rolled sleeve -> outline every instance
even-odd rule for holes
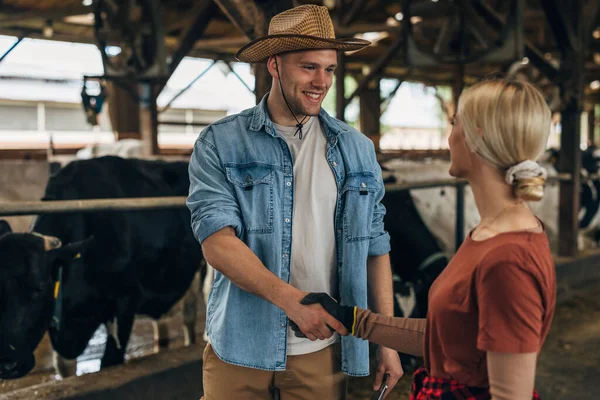
[[[207,238],[216,232],[228,226],[234,227],[237,236],[241,238],[243,234],[243,224],[239,207],[235,194],[228,182],[225,173],[218,156],[217,149],[211,141],[211,128],[209,127],[198,137],[189,164],[189,176],[190,182],[189,195],[186,204],[191,213],[191,226],[195,237],[200,244]]]
[[[373,216],[371,228],[370,240],[368,252],[368,256],[378,256],[386,254],[390,252],[390,237],[388,233],[384,228],[384,219],[386,212],[386,208],[381,202],[385,194],[385,187],[382,179],[381,178],[381,170],[378,163],[375,161],[376,169],[376,175],[380,184],[379,189],[376,194],[375,204],[373,212]]]

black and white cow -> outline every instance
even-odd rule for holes
[[[81,256],[77,268],[63,268],[56,272],[57,289],[52,318],[39,317],[49,328],[50,338],[54,349],[64,358],[73,359],[81,354],[99,325],[105,324],[109,333],[101,367],[122,363],[135,314],[143,314],[156,319],[165,313],[179,300],[189,287],[203,261],[201,250],[191,231],[189,211],[183,207],[179,209],[126,212],[102,212],[41,215],[34,223],[33,232],[58,237],[64,244],[89,240],[89,247]],[[187,163],[122,159],[115,156],[72,162],[50,178],[46,190],[44,200],[181,196],[187,195],[189,185]],[[193,332],[189,335],[193,341],[195,318],[187,328]],[[31,318],[38,319],[38,315],[30,313]]]
[[[14,233],[6,221],[0,219],[0,380],[20,378],[29,372],[35,365],[34,351],[48,327],[54,310],[53,299],[57,277],[60,270],[67,270],[80,267],[76,265],[82,261],[80,256],[86,249],[90,242],[73,243],[62,248],[59,238],[23,233]]]

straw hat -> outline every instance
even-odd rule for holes
[[[358,50],[370,45],[370,41],[354,38],[336,39],[333,25],[327,7],[314,5],[302,5],[277,14],[272,19],[269,25],[268,35],[257,38],[240,49],[235,56],[240,61],[252,63],[261,62],[273,55],[291,51],[318,49],[333,49],[343,51],[349,51]]]

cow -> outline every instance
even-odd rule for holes
[[[56,290],[55,283],[59,272],[79,268],[82,254],[86,251],[89,241],[75,242],[63,247],[59,238],[27,233],[13,233],[12,229],[6,221],[0,219],[0,380],[20,378],[29,372],[35,365],[34,351],[47,329],[54,311],[53,303]]]
[[[99,325],[106,324],[108,334],[106,348],[101,363],[101,368],[122,363],[135,314],[143,314],[156,319],[165,313],[179,300],[190,285],[203,261],[201,250],[191,231],[189,211],[184,206],[179,209],[138,211],[123,213],[96,212],[90,213],[41,214],[34,223],[33,232],[58,238],[65,244],[84,241],[90,245],[80,256],[78,268],[62,268],[56,275],[57,289],[52,318],[30,312],[29,316],[48,328],[54,350],[64,358],[73,359],[81,354]],[[76,161],[70,163],[50,178],[43,200],[58,200],[110,198],[184,196],[188,193],[189,181],[186,163],[127,159],[116,157],[103,157],[95,159]],[[195,317],[188,326],[188,338],[194,340]]]

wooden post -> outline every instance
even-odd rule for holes
[[[133,96],[136,94],[136,84],[122,82],[121,85],[125,85],[131,90],[127,90],[113,81],[107,82],[107,103],[112,129],[115,135],[115,140],[120,140],[130,138],[137,139],[141,139],[140,128],[140,121],[138,100]]]
[[[256,102],[257,104],[261,101],[265,94],[271,90],[272,82],[272,77],[268,71],[266,65],[263,63],[260,63],[253,65],[255,77],[255,86],[254,91],[256,98]]]
[[[375,79],[370,81],[366,89],[364,89],[360,95],[360,130],[374,142],[376,151],[379,151],[380,137],[380,112],[381,100],[379,79]]]
[[[561,115],[561,148],[559,158],[559,171],[571,174],[573,180],[566,182],[561,180],[560,187],[559,218],[559,256],[576,256],[578,249],[578,231],[579,227],[578,216],[580,207],[581,163],[581,151],[580,147],[581,133],[581,114],[583,110],[584,96],[584,65],[586,50],[584,33],[585,29],[582,20],[583,0],[573,0],[569,2],[558,2],[558,0],[543,0],[542,2],[547,18],[551,23],[555,38],[561,50],[561,65],[559,75],[562,79],[560,83],[561,98],[566,99]]]
[[[145,82],[139,85],[139,94],[140,98],[139,109],[141,135],[143,142],[143,155],[148,156],[159,154],[158,139],[158,114],[156,101],[158,88],[156,84]]]
[[[452,88],[453,92],[453,114],[458,110],[458,104],[460,95],[464,89],[464,85],[465,65],[463,64],[457,64],[455,83]],[[450,115],[447,117],[452,118],[453,115]]]
[[[335,72],[336,72],[336,118],[342,121],[345,121],[345,111],[346,107],[345,92],[345,81],[346,73],[345,56],[343,52],[338,52],[338,65]]]
[[[588,138],[589,144],[594,145],[598,144],[597,143],[597,138],[595,130],[595,123],[596,119],[595,108],[595,103],[592,103],[590,110],[588,112]]]

